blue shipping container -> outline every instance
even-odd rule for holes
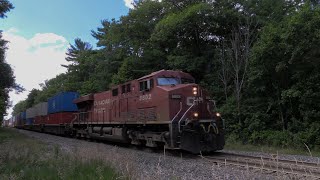
[[[33,118],[27,118],[25,124],[28,125],[32,125],[34,120]]]
[[[26,111],[22,112],[21,113],[20,115],[21,119],[25,120],[26,118]]]
[[[78,111],[77,105],[72,102],[77,98],[79,98],[79,94],[76,92],[61,92],[48,100],[48,113],[50,114],[60,112],[71,112]]]

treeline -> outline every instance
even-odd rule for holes
[[[16,84],[15,81],[15,77],[12,69],[10,65],[6,62],[5,58],[5,54],[7,49],[7,44],[8,42],[2,38],[2,32],[0,29],[0,124],[2,124],[3,119],[4,121],[4,117],[6,114],[6,109],[10,106],[9,99],[9,92],[14,89],[18,91],[22,91],[24,89],[23,88]],[[4,18],[6,18],[6,13],[13,9],[13,5],[7,0],[0,0],[0,20]]]
[[[181,70],[192,74],[201,85],[208,89],[217,102],[219,108],[227,124],[228,138],[245,143],[275,145],[273,146],[304,148],[306,144],[311,148],[320,149],[320,67],[320,10],[318,1],[306,0],[199,0],[162,0],[161,2],[149,0],[143,0],[135,3],[135,8],[129,11],[128,15],[122,17],[118,20],[103,20],[100,27],[92,31],[92,36],[96,38],[98,49],[93,49],[90,44],[77,39],[67,52],[69,65],[64,66],[69,71],[41,84],[42,90],[32,90],[27,100],[17,104],[14,110],[18,112],[39,102],[44,101],[49,97],[60,91],[77,91],[83,94],[108,90],[113,85],[143,76],[151,72],[163,69]]]

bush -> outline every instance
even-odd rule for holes
[[[251,144],[260,145],[265,145],[279,147],[285,148],[286,147],[290,147],[292,143],[292,140],[293,136],[290,132],[286,131],[276,131],[266,130],[268,131],[256,132],[252,133],[250,137],[249,136],[249,141]]]

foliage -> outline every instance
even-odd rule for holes
[[[14,8],[12,4],[13,3],[11,3],[7,0],[1,0],[0,3],[0,18],[4,18],[6,17],[5,13],[9,12],[10,10]]]
[[[26,111],[27,107],[26,102],[24,99],[23,101],[19,101],[13,108],[12,116],[13,115],[17,115],[22,112]]]
[[[141,0],[135,2],[135,8],[130,10],[128,14],[119,19],[101,20],[101,26],[91,33],[97,40],[98,49],[93,49],[91,45],[78,38],[68,49],[66,61],[71,64],[63,66],[69,71],[43,83],[41,90],[31,93],[25,103],[27,107],[38,102],[45,101],[54,94],[60,91],[76,91],[85,94],[107,90],[114,85],[138,78],[148,73],[163,69],[181,70],[190,73],[196,78],[197,82],[207,89],[214,97],[227,125],[227,134],[243,143],[270,145],[274,146],[304,148],[305,144],[312,148],[318,148],[320,144],[320,123],[316,120],[320,119],[320,88],[319,59],[320,55],[319,46],[320,13],[318,1],[300,0],[291,1],[283,0],[218,0],[214,1],[202,0],[164,0],[160,2],[151,0]]]
[[[3,117],[6,115],[6,108],[10,106],[9,99],[9,92],[14,89],[18,92],[20,92],[24,90],[21,86],[15,83],[15,77],[13,73],[13,71],[10,65],[6,62],[5,57],[5,53],[7,49],[7,46],[6,46],[8,42],[3,39],[2,38],[2,33],[0,29],[0,124],[2,124]],[[5,13],[9,12],[12,8],[13,10],[13,5],[7,0],[1,0],[0,3],[0,19],[6,17]]]
[[[318,48],[320,44],[319,37],[320,9],[306,4],[300,11],[291,16],[284,19],[281,23],[273,24],[266,26],[259,41],[255,44],[253,57],[251,63],[250,77],[248,81],[251,88],[250,98],[258,98],[261,106],[254,114],[263,113],[267,115],[266,119],[273,120],[273,125],[269,125],[271,128],[285,131],[289,130],[292,133],[297,134],[296,139],[300,146],[304,143],[309,144],[319,144],[316,136],[320,133],[317,121],[320,117],[319,96],[319,82],[315,79],[319,79],[319,52]]]

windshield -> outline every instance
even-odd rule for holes
[[[158,78],[157,81],[159,86],[164,85],[173,85],[180,84],[180,80],[179,78],[165,77],[160,77],[162,78]]]

